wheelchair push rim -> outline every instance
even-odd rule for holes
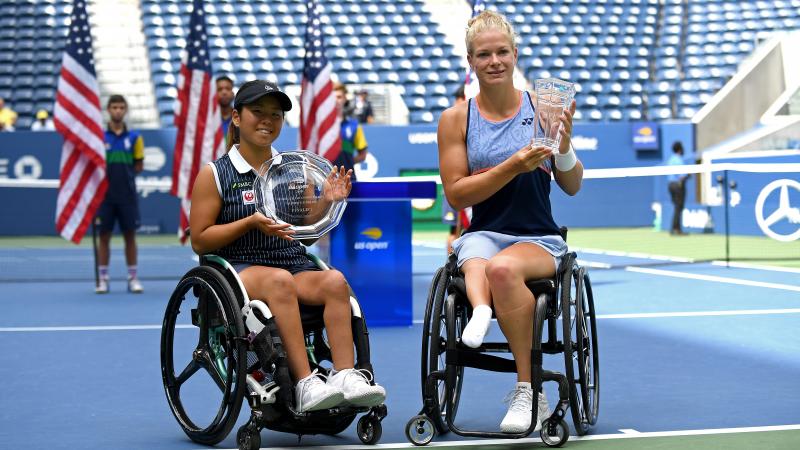
[[[561,293],[565,372],[569,384],[570,410],[577,435],[585,435],[596,422],[599,409],[599,367],[597,339],[593,299],[589,279],[585,269],[576,265],[572,270],[566,272],[562,278]]]
[[[445,364],[445,357],[448,329],[448,325],[445,310],[445,301],[447,294],[448,275],[445,267],[440,267],[434,276],[426,306],[422,339],[421,384],[423,396],[423,404],[427,404],[426,396],[431,393],[432,408],[426,412],[437,432],[443,434],[450,430],[446,422],[447,418],[448,404],[452,405],[450,409],[453,416],[457,413],[464,371],[463,367],[453,368],[447,368]],[[426,394],[426,385],[429,375],[437,371],[445,371],[445,378],[437,381],[434,387],[435,392]],[[464,325],[462,319],[456,328],[459,337]],[[447,398],[447,385],[448,381],[451,388],[451,399]]]
[[[245,390],[247,347],[244,337],[244,327],[235,296],[221,273],[211,267],[201,266],[189,271],[181,280],[170,298],[165,314],[161,339],[161,360],[162,378],[168,403],[173,414],[183,430],[192,441],[207,445],[214,445],[221,441],[230,433],[239,415]],[[210,395],[199,402],[194,398],[190,398],[187,390],[193,391],[203,384],[217,396],[221,395],[219,406],[199,405],[216,396]],[[175,352],[177,346],[182,346],[181,350],[194,346],[190,355],[180,355]],[[191,325],[183,322],[191,315]],[[197,333],[197,337],[193,339],[190,333]]]

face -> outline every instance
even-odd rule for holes
[[[217,97],[219,105],[225,107],[230,106],[232,101],[234,97],[233,90],[233,84],[226,80],[220,80],[216,82]]]
[[[472,51],[467,60],[481,83],[500,84],[504,82],[513,82],[513,72],[517,58],[517,52],[508,36],[497,30],[489,29],[477,34],[472,42]]]
[[[239,127],[241,143],[258,148],[269,148],[280,134],[284,120],[284,112],[281,108],[279,101],[273,96],[267,95],[255,102],[244,106],[241,112],[234,110],[232,118],[234,125]]]
[[[127,103],[116,102],[118,103],[112,103],[108,106],[107,110],[109,114],[110,118],[112,122],[121,122],[124,118],[127,111]]]
[[[344,92],[340,90],[335,90],[336,101],[336,105],[337,111],[338,111],[340,115],[344,110],[345,105],[347,101],[347,100],[346,96]]]

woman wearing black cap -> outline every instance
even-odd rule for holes
[[[212,252],[227,259],[237,270],[250,299],[264,299],[273,313],[287,353],[289,368],[297,383],[295,390],[295,409],[299,412],[329,408],[342,404],[361,406],[377,406],[385,400],[385,391],[382,387],[370,384],[371,374],[354,369],[354,355],[348,285],[343,275],[335,270],[320,271],[309,259],[304,246],[292,239],[288,224],[279,224],[256,211],[252,187],[259,167],[276,153],[272,145],[280,134],[286,112],[292,109],[291,99],[273,83],[255,79],[242,85],[235,97],[229,136],[230,150],[226,155],[202,168],[194,184],[190,220],[192,247],[198,255]],[[324,306],[324,320],[331,349],[334,369],[325,383],[310,367],[306,354],[298,303]],[[340,168],[334,182],[341,191],[349,194],[351,172]]]

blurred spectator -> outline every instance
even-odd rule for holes
[[[674,208],[670,231],[670,235],[685,235],[681,228],[681,220],[682,212],[684,208],[686,192],[685,184],[690,175],[686,174],[679,174],[668,175],[668,188]],[[682,165],[686,164],[684,157],[684,151],[682,143],[679,140],[673,143],[672,149],[673,153],[667,161],[667,165]]]
[[[227,136],[229,126],[232,119],[233,101],[234,97],[233,88],[233,82],[231,78],[223,75],[216,78],[216,88],[218,103],[222,120],[223,136]]]
[[[41,108],[36,114],[36,120],[32,123],[31,127],[31,131],[50,131],[55,129],[53,121],[49,117],[49,112]]]
[[[4,99],[0,97],[0,131],[13,131],[17,118],[17,113],[10,108],[5,105]]]
[[[353,103],[353,114],[359,123],[366,123],[371,124],[374,120],[374,112],[371,103],[368,99],[368,91],[363,89],[358,91],[355,99]]]
[[[350,114],[352,110],[349,107],[350,103],[347,99],[347,87],[343,84],[338,82],[334,84],[334,90],[336,97],[336,106],[341,118],[341,152],[334,162],[332,163],[337,166],[343,166],[346,170],[353,169],[353,178],[355,181],[355,175],[354,164],[362,162],[366,158],[367,152],[367,142],[362,128],[357,119],[353,118]]]

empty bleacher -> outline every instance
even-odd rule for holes
[[[529,80],[550,76],[572,80],[578,84],[579,116],[582,121],[659,120],[690,118],[717,92],[764,38],[775,32],[800,29],[800,0],[753,0],[734,2],[715,0],[494,0],[487,5],[507,15],[519,35],[519,67]],[[463,77],[463,62],[443,36],[423,0],[321,0],[327,54],[340,81],[353,84],[395,84],[400,87],[412,123],[434,123],[451,101],[451,95]],[[306,5],[304,0],[220,0],[206,2],[207,28],[215,73],[231,75],[238,82],[255,77],[270,78],[284,85],[299,85],[302,66]],[[17,129],[27,129],[37,109],[51,110],[71,4],[65,0],[0,0],[0,95],[19,115]],[[172,125],[177,77],[191,5],[191,0],[140,0],[143,31],[160,126]]]

